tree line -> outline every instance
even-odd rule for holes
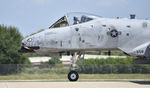
[[[18,51],[20,47],[20,43],[23,38],[23,37],[16,27],[10,26],[0,25],[0,64],[26,64],[30,63],[26,55],[24,54],[18,53]]]

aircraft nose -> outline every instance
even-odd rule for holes
[[[23,39],[21,43],[21,46],[26,46],[27,47],[32,46],[33,41],[33,37],[28,37],[24,39]]]
[[[20,44],[22,46],[27,46],[27,39],[23,39]]]
[[[36,50],[40,49],[40,47],[35,45],[34,42],[35,44],[35,38],[33,36],[29,36],[31,37],[28,37],[23,40],[22,39],[21,45],[21,49],[18,50],[18,52],[34,52],[34,50]]]
[[[23,51],[23,53],[26,52],[34,52],[33,49],[30,49],[31,45],[30,43],[32,42],[32,38],[26,38],[22,40],[20,46],[22,47],[17,51],[22,53]]]
[[[20,45],[23,46],[25,46],[26,45],[24,41],[25,40],[22,40]]]

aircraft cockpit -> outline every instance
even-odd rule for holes
[[[92,14],[82,13],[75,12],[73,13],[69,13],[62,17],[52,25],[48,28],[52,29],[50,28],[56,28],[69,26],[83,23],[88,22],[95,19],[99,18],[99,16],[91,15]]]

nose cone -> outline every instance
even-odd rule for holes
[[[20,52],[25,53],[30,52],[34,52],[35,49],[39,49],[39,47],[33,46],[33,38],[32,37],[28,37],[26,38],[23,40],[22,40],[21,44],[21,48],[17,51]]]
[[[32,37],[28,37],[24,39],[23,39],[21,43],[21,46],[29,47],[33,45],[31,45],[33,42],[33,38]]]
[[[20,44],[21,48],[23,46],[26,46],[26,44],[25,40],[22,40]]]

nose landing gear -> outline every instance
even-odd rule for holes
[[[79,77],[79,76],[78,72],[74,71],[78,68],[77,67],[76,63],[79,58],[80,60],[81,55],[80,53],[78,57],[77,54],[78,53],[74,53],[71,59],[71,71],[68,73],[68,77],[69,81],[77,81]],[[84,54],[83,56],[83,57],[81,60],[83,64]]]

